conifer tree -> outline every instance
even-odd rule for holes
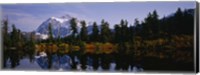
[[[93,26],[91,37],[91,41],[98,42],[99,40],[99,31],[96,21],[95,23],[94,21]]]
[[[73,38],[75,38],[75,36],[78,31],[77,32],[77,27],[76,18],[72,18],[70,21],[70,22],[72,33]]]
[[[49,35],[49,39],[51,43],[53,39],[52,27],[52,24],[50,22],[48,27]]]
[[[87,41],[88,39],[87,31],[88,33],[85,21],[81,21],[82,28],[81,29],[80,36],[82,41]]]
[[[106,22],[103,20],[102,19],[101,28],[101,41],[105,43],[105,42],[109,42],[111,39],[111,31],[110,31],[108,22]]]

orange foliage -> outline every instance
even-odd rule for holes
[[[91,44],[86,44],[85,49],[86,47],[86,53],[94,53],[96,48],[95,45]]]
[[[101,46],[101,51],[102,49],[104,53],[109,54],[113,52],[115,48],[113,44],[109,43],[106,43]]]

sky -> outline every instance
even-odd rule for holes
[[[78,18],[83,19],[87,21],[97,22],[97,24],[100,24],[102,19],[103,19],[108,22],[109,22],[111,29],[115,24],[119,24],[121,19],[124,19],[128,21],[129,25],[133,25],[134,23],[134,19],[136,18],[140,20],[138,21],[143,21],[149,12],[153,12],[155,9],[161,19],[163,16],[167,16],[175,12],[179,6],[182,10],[186,9],[195,8],[195,2],[190,1],[192,2],[125,2],[99,3],[64,3],[38,4],[5,4],[0,6],[2,11],[2,16],[4,20],[7,16],[8,17],[10,26],[13,24],[22,31],[24,31],[28,32],[36,30],[39,26],[43,22],[49,18],[54,16],[55,17],[59,17],[68,14]]]

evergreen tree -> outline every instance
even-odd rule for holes
[[[16,44],[18,40],[18,36],[17,35],[18,33],[16,28],[14,24],[12,26],[11,38],[12,42],[12,46],[14,47],[18,44]]]
[[[88,39],[87,31],[88,33],[85,21],[81,21],[82,28],[81,29],[80,36],[82,41],[87,41]]]
[[[91,41],[96,42],[100,41],[99,40],[99,30],[97,25],[95,21],[93,24],[93,27],[91,37]]]
[[[120,30],[120,34],[121,38],[120,38],[122,42],[127,42],[128,40],[128,24],[127,20],[123,21],[125,20],[121,20],[120,25],[121,26]]]
[[[135,19],[134,25],[135,27],[135,33],[133,34],[138,35],[140,34],[140,30],[141,30],[140,24],[138,20],[139,19]]]
[[[142,34],[144,38],[149,38],[153,36],[152,34],[153,34],[151,27],[152,29],[152,14],[150,12],[147,17],[146,17],[144,22],[142,23],[143,27],[142,30]]]
[[[194,15],[194,10],[192,9],[188,9],[184,11],[183,14],[184,20],[182,21],[183,23],[182,28],[184,29],[182,29],[184,34],[188,34],[193,35],[194,31],[194,18],[193,13]]]
[[[153,27],[152,26],[153,30],[152,28],[154,34],[159,34],[160,30],[159,19],[158,20],[158,15],[156,11],[157,10],[154,10],[152,15],[153,19],[153,25],[152,23]]]
[[[77,32],[77,27],[76,18],[72,18],[70,21],[70,22],[72,33],[73,38],[75,38],[75,36],[78,31]]]
[[[114,27],[115,33],[114,37],[115,41],[113,42],[118,43],[119,43],[121,39],[120,36],[121,38],[120,34],[121,35],[120,31],[120,27],[117,23]]]
[[[173,31],[172,33],[179,34],[183,31],[181,27],[184,25],[183,22],[183,13],[181,9],[179,8],[178,8],[174,16],[175,17],[174,20],[174,25],[172,26],[173,28],[172,27]],[[181,29],[176,29],[179,28]]]
[[[6,37],[8,34],[8,20],[4,20],[3,23],[3,35]],[[5,37],[5,39],[6,39],[6,38]]]
[[[50,22],[48,27],[49,35],[49,39],[51,43],[53,39],[52,27],[52,24]]]
[[[102,19],[101,28],[101,41],[105,43],[105,42],[109,42],[111,39],[111,31],[110,31],[108,22],[106,22],[103,20]]]
[[[135,33],[135,26],[130,26],[128,29],[128,42],[133,42],[133,38],[136,36]]]

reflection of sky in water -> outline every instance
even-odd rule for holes
[[[48,64],[47,62],[47,58],[42,55],[41,56],[37,56],[37,57],[34,62],[30,63],[30,60],[27,58],[23,58],[25,59],[20,60],[20,65],[19,65],[14,69],[19,70],[48,70],[47,68]],[[56,55],[53,55],[52,59],[53,63],[52,61],[52,66],[51,70],[67,71],[70,71],[71,69],[71,58],[67,55],[64,56],[59,59],[61,59],[60,61]],[[141,68],[134,67],[132,71],[130,68],[130,65],[128,71],[129,72],[139,72],[144,70]],[[109,71],[112,72],[116,72],[115,68],[116,66],[116,65],[113,61],[111,64],[110,62],[110,67]],[[85,65],[87,66],[86,71],[93,71],[93,67],[91,65],[91,61],[93,60],[89,59],[91,60],[86,62],[90,63],[90,65]],[[103,71],[102,67],[100,65],[97,70],[98,71]],[[82,64],[78,64],[77,67],[78,68],[77,71],[81,71],[80,65]],[[75,57],[75,60],[78,62],[80,62],[80,60]],[[9,68],[10,65],[10,64],[11,63],[7,62]],[[62,63],[59,63],[60,62]]]

